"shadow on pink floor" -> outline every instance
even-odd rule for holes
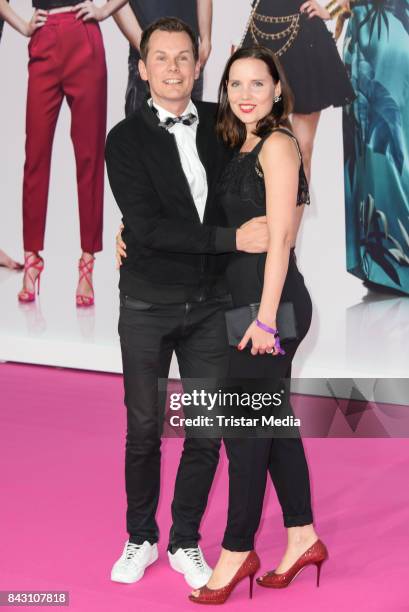
[[[162,491],[158,515],[161,534],[159,561],[148,569],[142,581],[134,585],[113,584],[109,579],[111,565],[120,555],[125,540],[124,453],[125,418],[121,377],[117,376],[21,365],[3,364],[0,368],[1,409],[0,434],[1,461],[1,503],[0,590],[69,590],[71,610],[81,612],[113,612],[197,610],[187,599],[189,589],[181,576],[168,567],[166,552],[173,484],[182,442],[174,439],[163,442]],[[224,607],[235,611],[336,612],[403,612],[409,610],[408,549],[409,490],[408,475],[409,443],[404,439],[306,439],[305,444],[311,475],[316,528],[329,549],[330,559],[323,567],[319,590],[315,585],[315,567],[306,568],[287,589],[277,591],[255,588],[253,600],[248,600],[248,583],[240,584]],[[216,561],[225,523],[227,496],[227,461],[223,453],[202,528],[202,546],[210,564]],[[263,520],[258,536],[257,550],[262,560],[262,571],[274,568],[284,550],[285,534],[275,494],[270,485],[265,500]]]

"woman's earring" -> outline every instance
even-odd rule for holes
[[[282,96],[280,95],[282,94],[275,96],[273,102],[274,100],[274,104],[280,101]]]

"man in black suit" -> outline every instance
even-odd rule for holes
[[[177,17],[189,25],[199,41],[199,56],[201,68],[200,76],[195,82],[192,97],[196,100],[201,100],[203,95],[203,70],[211,52],[212,4],[212,0],[129,0],[129,3],[114,15],[115,21],[130,43],[128,63],[128,82],[125,97],[125,112],[127,116],[139,109],[146,98],[147,88],[139,73],[140,43],[143,30],[151,23],[162,17],[170,16]]]
[[[163,407],[158,404],[157,380],[168,376],[172,352],[176,353],[182,378],[215,378],[225,376],[228,352],[224,316],[224,312],[231,304],[224,281],[223,261],[225,254],[235,251],[265,252],[268,239],[266,226],[258,217],[238,229],[220,227],[215,196],[217,181],[231,154],[217,140],[214,128],[216,104],[191,101],[191,93],[200,69],[196,36],[188,26],[176,18],[163,18],[154,23],[143,32],[139,68],[142,78],[149,82],[151,97],[140,110],[114,127],[108,135],[106,151],[107,170],[112,190],[123,216],[127,256],[120,274],[120,308],[119,331],[121,343],[128,424],[126,446],[127,531],[130,535],[121,557],[114,565],[111,576],[114,581],[135,582],[141,578],[147,566],[157,559],[158,528],[155,519],[159,493],[160,461],[160,431]],[[183,574],[190,587],[197,588],[207,583],[211,572],[198,545],[200,524],[218,461],[220,440],[212,439],[186,438],[177,476],[172,511],[173,522],[168,552],[171,566]]]

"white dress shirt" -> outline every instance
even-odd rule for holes
[[[184,173],[188,182],[193,199],[201,222],[203,221],[208,191],[207,177],[205,169],[199,157],[196,144],[196,137],[199,120],[198,112],[191,100],[181,116],[192,112],[198,119],[190,126],[178,123],[167,130],[174,135]],[[157,110],[160,121],[164,121],[168,117],[175,117],[178,116],[161,107],[149,99],[148,103]]]

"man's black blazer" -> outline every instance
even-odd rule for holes
[[[159,119],[147,103],[138,111],[115,126],[108,135],[106,147],[106,160],[109,180],[113,194],[122,213],[125,227],[123,234],[127,247],[127,257],[121,267],[119,288],[125,293],[135,298],[157,303],[173,303],[204,299],[210,296],[226,293],[223,275],[225,259],[222,255],[236,250],[236,229],[224,227],[216,196],[218,180],[231,154],[215,135],[216,104],[195,101],[199,116],[199,123],[197,131],[197,147],[200,158],[206,170],[208,183],[208,195],[203,223],[201,223],[180,159],[174,135],[158,125]]]

